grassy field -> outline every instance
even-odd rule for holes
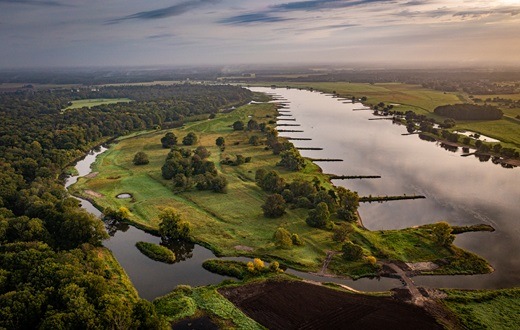
[[[72,105],[71,105],[64,109],[64,111],[69,110],[77,109],[85,107],[89,108],[101,105],[111,104],[123,102],[130,102],[133,100],[126,98],[122,98],[106,99],[100,98],[102,99],[87,99],[72,101]]]
[[[411,110],[419,114],[423,114],[442,122],[446,118],[434,114],[433,110],[440,105],[472,102],[468,95],[461,93],[442,92],[424,88],[418,85],[414,85],[398,83],[379,83],[375,84],[338,82],[286,82],[273,83],[280,87],[287,86],[302,88],[310,88],[329,93],[336,92],[340,97],[350,98],[354,96],[359,99],[364,96],[368,98],[363,104],[370,105],[375,105],[381,102],[394,105],[394,110],[405,111]],[[499,107],[505,114],[504,119],[493,121],[476,121],[458,122],[453,130],[465,129],[489,136],[504,142],[504,147],[513,147],[520,148],[520,120],[514,118],[520,114],[520,109],[512,109],[502,106],[497,103],[490,103]],[[520,99],[520,93],[511,95],[474,95],[475,98],[484,99],[498,97],[515,100]],[[271,85],[267,82],[261,85]]]
[[[394,109],[403,111],[412,110],[420,114],[434,115],[433,110],[439,105],[461,103],[465,100],[464,96],[460,94],[450,93],[445,93],[433,90],[423,88],[419,85],[415,85],[396,83],[381,83],[373,84],[338,82],[327,82],[307,83],[292,82],[288,83],[277,83],[277,86],[287,86],[302,88],[311,88],[328,93],[336,92],[340,97],[350,98],[353,96],[359,99],[364,96],[367,98],[365,104],[370,105],[375,105],[381,102],[394,105]]]
[[[502,329],[506,330],[517,329],[520,323],[520,315],[518,314],[520,309],[520,288],[500,290],[484,291],[444,290],[449,296],[442,301],[448,308],[457,315],[462,324],[465,329]]]
[[[226,329],[266,329],[250,318],[217,291],[220,286],[211,286],[192,288],[188,286],[180,286],[168,294],[155,300],[154,304],[159,314],[163,315],[169,322],[175,322],[187,318],[197,318],[205,316],[209,316],[211,320],[221,328]]]
[[[255,184],[254,177],[257,168],[275,169],[289,182],[296,178],[302,178],[309,181],[316,177],[328,188],[333,186],[318,166],[309,161],[302,172],[290,172],[274,165],[281,159],[263,146],[248,145],[250,135],[262,135],[257,131],[232,131],[231,124],[238,119],[247,122],[252,117],[260,123],[270,121],[277,114],[274,105],[265,103],[244,106],[226,114],[220,114],[214,119],[190,123],[181,128],[172,130],[180,140],[191,131],[199,137],[199,145],[205,146],[211,153],[210,160],[214,161],[219,171],[228,181],[227,193],[221,194],[205,191],[175,192],[171,182],[162,178],[160,169],[169,150],[162,148],[160,141],[167,131],[154,131],[121,139],[98,158],[92,169],[99,174],[80,179],[72,188],[75,193],[92,200],[102,208],[109,207],[116,209],[122,206],[127,207],[131,212],[129,220],[142,228],[158,230],[158,213],[166,207],[174,207],[191,225],[194,239],[222,255],[246,255],[279,260],[294,268],[310,271],[318,271],[326,257],[326,251],[339,251],[342,244],[334,242],[330,231],[309,227],[305,222],[308,213],[307,209],[288,209],[286,214],[280,218],[270,219],[264,217],[261,207],[268,195]],[[428,229],[419,228],[400,231],[369,232],[358,228],[351,238],[365,249],[365,255],[373,255],[401,261],[431,261],[449,256],[451,250],[435,245]],[[280,249],[274,245],[273,235],[280,225],[299,236],[306,244],[288,249]],[[220,160],[239,154],[252,158],[252,162],[237,166],[221,165]],[[147,153],[151,163],[143,166],[135,166],[132,162],[134,155],[141,150]],[[226,141],[226,148],[222,152],[215,144],[215,139],[222,135]],[[351,272],[359,263],[345,267],[335,267],[344,270],[344,274],[360,274]],[[131,199],[116,199],[121,192],[133,195]]]

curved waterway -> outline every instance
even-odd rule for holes
[[[439,143],[422,141],[417,135],[401,135],[407,131],[404,126],[393,124],[391,120],[373,120],[372,111],[357,111],[365,107],[359,103],[351,104],[330,95],[305,90],[278,88],[250,88],[251,90],[273,94],[284,104],[284,113],[297,120],[290,122],[302,125],[297,129],[304,131],[297,133],[284,132],[279,135],[295,138],[311,138],[311,141],[299,140],[291,141],[298,147],[316,147],[324,150],[300,150],[303,156],[315,158],[332,158],[345,160],[341,162],[318,162],[324,172],[339,175],[381,175],[382,179],[348,180],[334,180],[335,184],[356,191],[362,196],[373,195],[425,195],[426,199],[361,204],[359,210],[365,226],[371,230],[396,229],[437,222],[443,220],[453,225],[489,224],[496,228],[495,232],[466,233],[457,236],[455,244],[487,259],[496,270],[492,274],[471,276],[420,276],[413,279],[418,285],[435,287],[472,288],[500,288],[520,286],[520,168],[507,169],[488,161],[481,161],[473,156],[461,157],[462,150],[451,151],[444,149]]]
[[[118,261],[125,270],[141,297],[150,300],[168,293],[178,285],[183,284],[194,286],[216,284],[230,277],[221,276],[207,271],[201,265],[207,259],[216,258],[212,251],[196,244],[182,243],[167,246],[175,253],[177,260],[174,264],[167,264],[152,260],[143,255],[135,246],[135,242],[142,241],[159,244],[161,241],[160,237],[152,235],[130,225],[118,223],[104,223],[111,238],[104,241],[104,246],[110,249]],[[376,279],[362,279],[355,281],[347,279],[324,277],[288,269],[288,273],[310,280],[343,284],[360,291],[385,291],[401,285],[398,280],[386,278]],[[91,166],[96,157],[109,149],[102,147],[92,151],[83,159],[77,162],[75,167],[80,175],[68,177],[65,183],[66,188],[77,182],[78,178],[91,173]],[[87,200],[75,197],[80,201],[83,208],[97,217],[101,217],[102,213]],[[251,260],[246,258],[240,258],[245,261]]]

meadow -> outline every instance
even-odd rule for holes
[[[255,172],[259,169],[276,170],[288,183],[298,177],[311,182],[316,177],[327,190],[333,187],[327,175],[323,174],[318,166],[306,159],[305,169],[296,173],[275,165],[281,160],[263,145],[253,146],[248,143],[250,136],[257,135],[264,138],[260,131],[234,131],[231,126],[237,120],[247,121],[254,118],[258,123],[271,123],[277,115],[276,105],[268,103],[246,105],[228,113],[220,113],[213,119],[187,123],[181,128],[148,132],[121,138],[106,152],[100,155],[93,167],[93,174],[79,180],[72,188],[75,193],[91,200],[101,208],[117,209],[123,206],[130,210],[129,221],[139,227],[153,232],[157,231],[159,223],[158,215],[165,207],[172,207],[180,213],[182,218],[191,224],[193,240],[208,247],[219,255],[234,256],[240,255],[261,257],[267,260],[277,260],[293,268],[308,271],[318,271],[322,266],[328,251],[339,251],[342,244],[332,240],[332,231],[313,228],[305,223],[309,209],[288,208],[282,217],[274,219],[264,217],[261,207],[268,195],[255,184]],[[167,132],[173,132],[180,142],[190,131],[198,136],[198,144],[207,148],[211,153],[210,160],[215,162],[218,170],[228,180],[227,193],[194,190],[176,191],[171,181],[162,179],[161,168],[170,149],[162,148],[160,140]],[[350,238],[364,248],[364,254],[392,260],[409,261],[432,261],[453,255],[452,250],[434,243],[430,228],[422,227],[400,231],[371,232],[353,225],[355,229]],[[299,236],[305,245],[283,249],[276,246],[273,236],[279,226]],[[377,269],[364,260],[346,267],[333,267],[340,273],[354,277],[377,274]],[[251,162],[237,166],[223,165],[219,162],[227,158],[234,159],[237,154],[252,158]],[[140,151],[146,152],[150,161],[148,165],[137,166],[132,163],[134,155]],[[215,145],[218,136],[224,137],[226,142],[225,151]],[[115,196],[128,192],[133,198],[119,199]],[[472,258],[465,260],[468,270]],[[360,266],[364,270],[362,275],[357,270]]]
[[[97,106],[103,105],[112,104],[123,102],[130,102],[133,100],[126,98],[119,98],[109,99],[101,98],[99,99],[87,99],[71,101],[71,105],[64,109],[64,111],[69,110],[77,109],[85,107],[90,108]]]

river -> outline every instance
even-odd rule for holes
[[[516,251],[520,251],[520,225],[518,221],[520,194],[520,170],[503,168],[490,162],[481,162],[472,157],[461,157],[461,152],[446,151],[437,144],[420,140],[417,135],[402,136],[407,130],[386,120],[368,121],[372,116],[370,111],[352,111],[362,107],[360,103],[352,104],[322,93],[293,89],[252,88],[252,90],[275,94],[287,104],[285,110],[290,111],[296,121],[303,133],[283,133],[284,136],[312,138],[312,141],[293,141],[297,147],[322,147],[320,151],[301,150],[304,156],[316,158],[342,158],[343,162],[319,162],[324,172],[342,175],[382,175],[381,179],[335,181],[335,185],[342,185],[363,195],[387,195],[416,194],[425,195],[427,199],[419,200],[364,204],[359,209],[365,226],[373,230],[402,228],[445,220],[454,225],[464,225],[480,223],[490,224],[498,230],[492,233],[468,233],[456,236],[455,244],[487,258],[496,270],[492,274],[471,276],[423,276],[413,278],[417,284],[431,287],[482,288],[497,288],[518,286],[520,282],[520,257]],[[111,237],[103,244],[109,248],[126,271],[141,297],[151,300],[167,293],[181,283],[194,286],[218,283],[227,278],[205,271],[201,265],[204,260],[216,257],[211,251],[199,245],[180,245],[171,247],[182,260],[171,265],[150,260],[139,252],[135,246],[136,241],[159,243],[161,239],[131,226],[106,224]],[[385,278],[378,280],[363,279],[357,281],[322,277],[290,270],[288,272],[311,280],[337,282],[361,291],[381,291],[400,286],[399,281]],[[67,179],[66,187],[76,182],[78,177],[90,173],[90,166],[106,148],[101,148],[77,163],[79,175]],[[83,207],[98,217],[102,214],[88,201],[80,199]]]
[[[436,222],[444,220],[453,225],[489,224],[496,228],[495,232],[466,233],[457,236],[455,244],[486,258],[496,270],[492,274],[472,276],[423,276],[414,278],[416,284],[435,287],[480,288],[500,288],[520,285],[520,211],[520,168],[506,169],[489,161],[483,163],[473,156],[461,158],[462,150],[448,151],[435,142],[427,142],[419,139],[418,135],[401,135],[407,132],[404,126],[392,124],[392,120],[373,120],[372,111],[353,111],[364,107],[359,103],[352,104],[322,93],[296,89],[251,88],[252,90],[273,94],[286,105],[284,110],[289,111],[300,127],[293,127],[304,133],[282,133],[283,136],[311,138],[311,141],[293,141],[297,147],[322,147],[320,151],[302,150],[301,155],[314,158],[340,158],[344,162],[318,162],[324,172],[340,175],[381,175],[382,179],[348,180],[334,180],[335,184],[356,191],[361,195],[425,195],[426,199],[380,203],[362,204],[359,210],[365,226],[371,230],[396,229]]]

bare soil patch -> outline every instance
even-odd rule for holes
[[[92,190],[85,190],[84,192],[89,195],[95,197],[99,198],[104,197],[104,195],[100,193],[96,192]]]
[[[100,173],[98,172],[92,172],[84,176],[86,178],[94,178]]]
[[[302,282],[278,281],[268,281],[231,288],[223,288],[218,291],[232,302],[248,316],[269,329],[397,329],[443,329],[432,316],[419,307],[397,301],[389,297],[380,297],[363,295],[344,292]]]
[[[248,246],[242,245],[238,245],[234,246],[235,249],[239,251],[246,251],[250,252],[254,251],[254,248]]]

